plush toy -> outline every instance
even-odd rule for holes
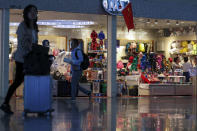
[[[195,44],[194,41],[189,41],[188,48],[188,54],[192,54],[193,50],[193,45]]]
[[[161,72],[163,72],[167,70],[167,61],[165,56],[162,56],[162,65]]]
[[[104,35],[103,31],[101,31],[98,36],[98,37],[100,41],[100,43],[99,43],[101,47],[102,50],[103,48],[103,41],[105,38],[105,33]]]
[[[175,42],[171,43],[170,55],[171,54],[179,53],[178,52],[178,48],[177,47],[178,45],[179,44],[174,41]]]
[[[145,48],[144,43],[140,43],[139,46],[139,51],[141,52],[145,52]]]
[[[150,84],[151,82],[147,79],[149,78],[147,78],[142,74],[141,73],[141,78],[144,83],[146,83]]]
[[[192,54],[195,55],[197,54],[197,45],[194,41],[192,44],[193,45],[193,49]]]
[[[131,64],[130,70],[131,72],[135,70],[136,72],[137,70],[138,59],[137,55],[133,60],[132,65]]]
[[[123,61],[119,61],[117,64],[117,69],[121,69],[125,67],[124,66],[122,62]]]
[[[90,37],[91,37],[92,41],[91,46],[91,50],[97,50],[98,46],[98,44],[96,40],[97,38],[97,34],[95,30],[93,30]]]
[[[127,55],[129,54],[131,50],[130,49],[131,43],[127,43],[126,47],[125,52]]]
[[[142,72],[144,72],[146,68],[147,64],[146,66],[147,62],[146,57],[147,59],[146,55],[142,55],[144,56],[142,57],[140,66],[142,70]]]
[[[162,67],[162,55],[157,55],[156,60],[157,65],[157,69],[159,69],[159,71]]]
[[[141,62],[142,56],[143,58],[143,53],[141,51],[138,55],[138,65],[137,66],[139,70],[140,68]]]
[[[167,64],[166,67],[167,65],[167,69],[168,73],[172,68],[172,64],[173,60],[172,58],[168,58]]]
[[[182,47],[180,51],[180,53],[184,53],[188,52],[188,42],[187,41],[183,41],[182,43],[181,41],[181,47]]]
[[[97,35],[96,31],[94,29],[91,34],[91,39],[95,41],[96,41]]]
[[[137,46],[135,42],[132,42],[130,46],[131,51],[132,53],[136,53],[136,50]]]
[[[149,56],[149,60],[152,70],[152,71],[156,71],[156,55],[154,53],[150,53]]]

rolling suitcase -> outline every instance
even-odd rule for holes
[[[24,115],[26,116],[27,113],[47,113],[50,115],[52,111],[51,107],[52,99],[51,93],[52,83],[51,76],[49,75],[45,76],[25,76],[24,83]]]

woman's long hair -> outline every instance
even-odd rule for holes
[[[71,50],[76,49],[74,48],[78,47],[79,43],[79,40],[77,39],[71,39],[72,47],[71,45]]]
[[[28,14],[32,8],[36,9],[37,12],[37,7],[34,5],[28,5],[28,7],[27,5],[23,11],[23,15],[24,21],[28,28],[30,28],[30,19],[28,18]],[[37,16],[34,22],[34,28],[38,33],[39,30],[38,29],[37,20]]]

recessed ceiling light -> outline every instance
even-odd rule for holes
[[[176,23],[177,27],[179,24],[179,22],[177,20]]]
[[[167,21],[167,25],[170,25],[170,21],[168,19]]]
[[[146,23],[149,24],[150,23],[150,19],[148,19]]]
[[[84,28],[86,26],[74,25],[57,25],[52,27],[56,28]]]
[[[155,20],[155,24],[158,24],[158,20]]]

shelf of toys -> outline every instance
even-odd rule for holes
[[[85,71],[84,70],[84,75],[85,75],[88,81],[92,83],[92,87],[93,93],[95,96],[106,96],[107,92],[107,81],[106,83],[107,77],[107,69],[106,71],[107,65],[107,50],[106,48],[107,44],[105,38],[105,34],[101,30],[98,34],[97,32],[93,30],[90,36],[91,39],[87,39],[88,45],[88,53],[90,64],[89,68]]]
[[[124,87],[122,88],[126,88],[127,92],[123,94],[126,90],[121,91],[122,95],[138,96],[136,95],[192,95],[192,91],[193,89],[191,85],[191,83],[185,83],[184,81],[185,77],[183,75],[183,71],[181,70],[173,70],[172,66],[173,58],[166,58],[163,54],[154,52],[154,41],[131,41],[126,44],[126,47],[125,52],[126,56],[122,57],[122,60],[117,61],[117,72],[118,76],[117,78],[120,82],[124,82],[126,83]],[[186,48],[182,48],[176,53],[181,53],[183,56],[183,53],[187,54],[187,52],[185,53]],[[190,55],[196,55],[196,52],[193,50]],[[186,45],[185,41],[180,44],[182,45]],[[125,58],[127,62],[122,62]],[[195,45],[194,43],[191,45]]]

